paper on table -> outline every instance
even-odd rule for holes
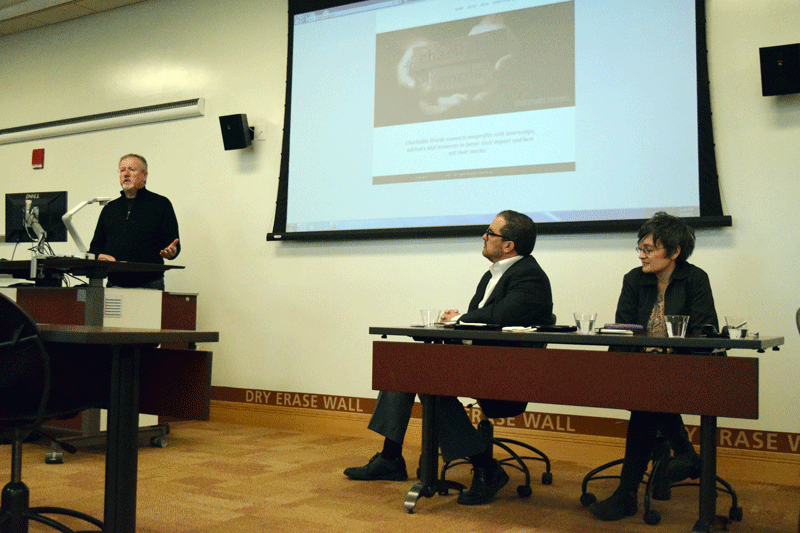
[[[609,328],[596,328],[596,332],[600,334],[621,335],[627,335],[631,336],[634,335],[634,331],[625,329]]]

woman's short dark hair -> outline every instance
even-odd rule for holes
[[[510,210],[506,210],[496,215],[505,219],[505,224],[502,229],[503,237],[507,240],[514,242],[517,253],[523,256],[530,255],[534,248],[536,240],[537,234],[535,222],[531,218],[524,214]]]
[[[653,235],[653,242],[656,246],[660,242],[665,249],[666,255],[670,256],[680,247],[680,253],[676,260],[677,263],[682,263],[690,257],[695,247],[695,231],[679,218],[663,212],[658,212],[640,227],[638,234],[638,243],[649,235]]]

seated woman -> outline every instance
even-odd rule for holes
[[[615,317],[616,322],[642,325],[650,336],[667,336],[664,315],[689,315],[687,334],[698,333],[704,324],[712,324],[717,329],[718,323],[711,289],[707,273],[686,261],[695,247],[694,231],[682,221],[664,212],[658,212],[639,229],[637,249],[642,266],[634,269],[625,275]],[[628,425],[625,452],[619,486],[608,499],[591,504],[589,508],[593,515],[602,520],[617,520],[637,513],[638,488],[646,470],[659,432],[668,440],[675,455],[666,468],[668,481],[675,482],[691,477],[695,479],[699,476],[700,460],[689,439],[680,414],[638,411],[632,411]]]

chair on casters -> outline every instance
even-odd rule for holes
[[[666,467],[671,458],[671,449],[669,443],[663,436],[658,435],[651,459],[652,463],[652,468],[649,473],[645,473],[645,479],[641,482],[645,484],[644,507],[644,521],[650,525],[656,525],[662,517],[658,511],[651,509],[651,500],[669,500],[671,496],[671,489],[686,486],[699,486],[699,482],[681,482],[669,484],[666,478]],[[619,459],[602,465],[587,473],[582,482],[582,488],[580,500],[583,506],[588,506],[597,501],[596,496],[587,490],[588,483],[595,480],[608,479],[619,479],[621,475],[598,475],[610,468],[623,464],[624,459]],[[738,498],[732,486],[719,476],[716,476],[716,492],[730,495],[732,503],[727,517],[717,517],[725,521],[741,521],[743,516],[743,510],[738,504]],[[704,326],[703,333],[712,336],[727,336],[726,332],[719,334],[713,326]],[[698,356],[724,356],[727,350],[721,349],[710,352],[697,353]],[[706,332],[706,327],[712,328]]]
[[[5,295],[0,294],[0,387],[0,431],[5,439],[11,441],[11,480],[2,490],[2,502],[0,506],[0,530],[4,533],[27,533],[29,521],[35,521],[62,532],[77,533],[46,515],[65,515],[85,521],[103,531],[103,522],[78,511],[54,507],[29,507],[29,489],[21,480],[22,458],[22,443],[31,433],[36,432],[44,421],[64,417],[73,416],[85,408],[102,405],[101,395],[94,390],[84,391],[82,387],[68,390],[54,386],[54,369],[50,357],[39,336],[38,327],[23,310]]]
[[[538,449],[525,443],[511,439],[494,437],[494,426],[491,421],[492,418],[507,418],[517,416],[525,412],[528,402],[520,402],[484,399],[479,399],[477,402],[482,411],[482,418],[477,427],[479,434],[489,445],[489,450],[493,452],[494,446],[498,446],[508,453],[509,457],[500,459],[499,463],[513,468],[521,472],[525,477],[525,482],[517,487],[517,492],[520,497],[529,497],[532,493],[529,468],[525,462],[527,460],[542,461],[545,465],[545,470],[542,474],[541,480],[544,485],[551,485],[553,480],[550,460],[546,454]],[[444,464],[441,471],[441,480],[445,479],[446,471],[455,466],[470,463],[462,458]],[[535,455],[519,455],[509,446],[516,446],[523,449],[522,453],[530,453]],[[528,347],[543,348],[547,344],[537,343],[530,343]],[[550,325],[555,325],[557,320],[556,315],[552,314]],[[470,404],[466,407],[471,407],[475,404]]]
[[[645,478],[641,483],[645,485],[644,498],[644,511],[643,520],[651,526],[660,523],[661,513],[651,507],[651,500],[669,500],[671,496],[671,489],[688,486],[699,486],[699,482],[681,482],[670,484],[660,485],[657,480],[662,479],[666,481],[663,470],[665,470],[670,458],[670,450],[669,443],[663,437],[659,437],[653,453],[651,470],[645,474]],[[588,482],[605,479],[619,479],[619,474],[601,474],[606,470],[622,464],[624,459],[617,459],[593,469],[583,478],[580,501],[583,506],[588,506],[597,501],[596,495],[588,490]],[[717,492],[730,495],[732,501],[727,520],[732,521],[741,521],[743,517],[743,510],[738,504],[738,498],[735,491],[729,483],[719,476],[716,476]]]
[[[550,460],[545,453],[525,443],[511,439],[494,437],[494,427],[490,418],[504,418],[517,416],[525,411],[527,403],[491,400],[478,400],[478,404],[481,408],[483,416],[477,427],[479,434],[489,445],[490,452],[496,445],[508,453],[509,457],[498,460],[501,465],[509,466],[521,472],[525,477],[525,482],[517,487],[517,494],[521,497],[529,497],[532,493],[530,471],[525,461],[532,460],[544,462],[545,470],[542,474],[541,480],[543,485],[551,485],[553,479]],[[455,466],[463,464],[469,464],[469,460],[459,459],[444,464],[441,471],[441,480],[445,479],[446,471]],[[520,455],[509,446],[515,446],[523,448],[522,454],[530,453],[535,455]],[[472,407],[471,403],[466,407]]]

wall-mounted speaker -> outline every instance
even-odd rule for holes
[[[235,115],[220,116],[219,118],[224,147],[225,151],[245,148],[252,145],[253,133],[249,126],[246,114],[233,114]]]
[[[779,46],[765,47],[759,49],[760,55],[762,90],[762,95],[767,96],[800,93],[800,43]]]

